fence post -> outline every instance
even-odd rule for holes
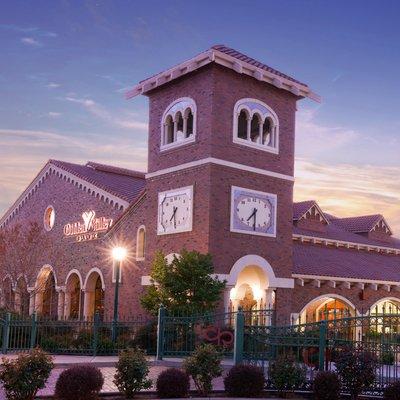
[[[37,314],[34,312],[31,317],[31,328],[30,345],[30,349],[32,349],[34,348],[36,344],[37,332]]]
[[[3,329],[3,337],[2,350],[3,354],[7,354],[8,349],[9,345],[10,329],[11,318],[11,314],[7,312],[5,322]]]
[[[93,356],[96,356],[97,354],[98,335],[98,331],[100,322],[100,316],[98,311],[97,311],[94,316],[93,323],[93,344],[92,342],[93,348]]]
[[[236,314],[235,322],[234,341],[234,365],[242,364],[243,358],[244,336],[244,330],[245,320],[244,313],[240,307]]]
[[[319,371],[324,371],[325,369],[325,361],[326,345],[327,327],[327,323],[325,320],[321,322],[319,326]]]
[[[159,308],[158,313],[157,336],[157,350],[156,359],[158,360],[162,360],[163,358],[164,346],[164,327],[165,309],[163,305],[162,304]]]

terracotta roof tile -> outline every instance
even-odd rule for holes
[[[57,160],[50,160],[50,163],[108,192],[129,202],[134,201],[137,196],[143,191],[145,184],[144,174],[140,172],[136,171],[89,162],[85,165],[81,165]]]
[[[387,255],[370,252],[345,249],[340,249],[331,247],[294,243],[293,248],[294,272],[296,274],[361,279],[400,282],[400,257],[392,255]]]
[[[352,232],[356,232],[363,233],[370,232],[373,228],[384,216],[378,214],[374,215],[359,216],[344,218],[338,218],[334,220],[334,223],[342,227],[346,230]]]
[[[293,220],[296,221],[302,216],[312,207],[316,204],[316,201],[312,200],[307,201],[299,202],[293,204]]]
[[[239,51],[235,50],[224,45],[215,45],[210,48],[238,59],[239,60],[247,63],[264,70],[291,81],[302,85],[307,86],[306,84],[299,81],[267,65],[239,52]]]

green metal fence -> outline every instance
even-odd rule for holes
[[[157,320],[139,317],[133,319],[115,322],[100,319],[98,315],[89,320],[56,320],[39,318],[35,315],[27,318],[20,318],[6,313],[0,321],[0,336],[2,353],[25,351],[37,347],[41,348],[53,354],[109,355],[116,354],[119,350],[129,347],[137,346],[146,350],[148,354],[156,354],[157,336]]]

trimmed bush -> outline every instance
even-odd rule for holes
[[[149,371],[149,367],[145,352],[139,349],[127,349],[119,353],[119,359],[117,365],[117,370],[114,376],[114,382],[118,388],[119,391],[124,394],[126,398],[130,399],[133,398],[136,393],[141,390],[150,388],[152,384],[151,380],[147,379]]]
[[[190,387],[190,383],[189,376],[183,371],[179,369],[175,368],[170,368],[163,371],[158,377],[156,385],[158,397],[161,398],[182,398],[187,397]]]
[[[400,381],[396,381],[391,384],[384,390],[383,399],[386,400],[400,400]]]
[[[43,352],[42,350],[36,349],[29,353],[19,355],[17,359],[12,361],[11,361],[3,357],[3,367],[0,371],[0,380],[2,383],[8,399],[17,400],[30,400],[34,399],[38,391],[44,387],[54,365],[53,366],[52,358]]]
[[[285,354],[279,356],[276,361],[272,362],[269,369],[269,376],[272,386],[277,390],[280,395],[286,395],[292,392],[296,389],[302,388],[305,384],[306,380],[306,368],[295,361],[295,357],[291,354]]]
[[[196,388],[201,396],[208,396],[212,389],[212,379],[221,376],[222,372],[221,363],[222,358],[221,354],[217,351],[213,345],[207,344],[200,344],[195,350],[190,357],[186,358],[183,363],[183,367],[187,374],[193,378]]]
[[[232,397],[258,397],[262,394],[265,384],[265,379],[263,370],[259,367],[248,365],[238,365],[231,368],[224,380],[225,392]]]
[[[96,367],[92,365],[76,365],[63,371],[60,375],[56,383],[55,392],[55,398],[61,400],[93,400],[97,399],[102,387],[104,383],[104,379],[100,370]]]
[[[341,384],[338,376],[336,373],[327,371],[328,372],[320,371],[316,376],[313,383],[314,400],[339,400],[340,396]]]
[[[349,393],[352,400],[357,399],[360,393],[369,388],[374,384],[376,372],[378,365],[375,355],[361,348],[345,347],[339,353],[336,362],[336,370],[342,382],[343,388]]]

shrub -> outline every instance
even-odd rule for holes
[[[265,381],[263,370],[259,367],[248,365],[238,365],[231,368],[224,380],[225,390],[230,397],[259,397],[264,389]]]
[[[185,372],[179,369],[174,368],[170,368],[163,371],[158,377],[156,385],[158,397],[161,398],[182,398],[187,397],[189,390],[190,386],[190,382],[189,377]]]
[[[285,395],[290,392],[293,392],[296,388],[300,388],[305,384],[306,380],[306,368],[302,366],[296,362],[294,356],[291,354],[283,354],[278,357],[276,361],[272,362],[269,369],[269,376],[272,386],[277,390],[280,395]]]
[[[51,357],[45,354],[42,350],[36,349],[29,353],[19,355],[17,359],[12,361],[11,361],[3,357],[3,367],[0,372],[0,380],[2,383],[8,399],[17,400],[29,400],[34,399],[39,389],[44,388],[47,380],[51,372],[53,365]]]
[[[341,384],[338,376],[336,373],[327,371],[327,372],[320,371],[316,376],[313,383],[313,388],[314,396],[315,400],[339,400],[340,396]]]
[[[147,350],[147,354],[156,352],[157,340],[157,322],[155,321],[142,326],[136,331],[133,342],[134,346]]]
[[[56,399],[63,400],[92,400],[97,399],[103,385],[104,379],[100,370],[96,367],[92,365],[76,365],[63,371],[60,375],[56,383],[55,394]]]
[[[400,400],[400,381],[396,381],[391,384],[384,390],[383,399],[386,400]]]
[[[384,345],[383,347],[382,345],[381,362],[382,364],[387,365],[393,365],[395,360],[395,356],[391,346],[389,345]]]
[[[117,366],[117,370],[114,376],[114,381],[120,392],[124,394],[129,399],[133,398],[136,393],[141,390],[150,388],[152,383],[147,377],[149,372],[149,368],[144,351],[137,349],[127,349],[120,352]]]
[[[376,357],[371,353],[362,349],[362,348],[357,349],[353,347],[345,347],[338,355],[336,362],[336,368],[344,388],[350,395],[351,399],[357,399],[359,394],[360,394],[365,390],[372,386],[375,380],[375,374],[378,363]]]
[[[200,344],[195,350],[190,357],[184,360],[183,367],[187,374],[191,376],[200,395],[207,396],[212,389],[212,379],[222,375],[221,362],[222,358],[220,353],[215,348],[215,347],[209,344]]]

